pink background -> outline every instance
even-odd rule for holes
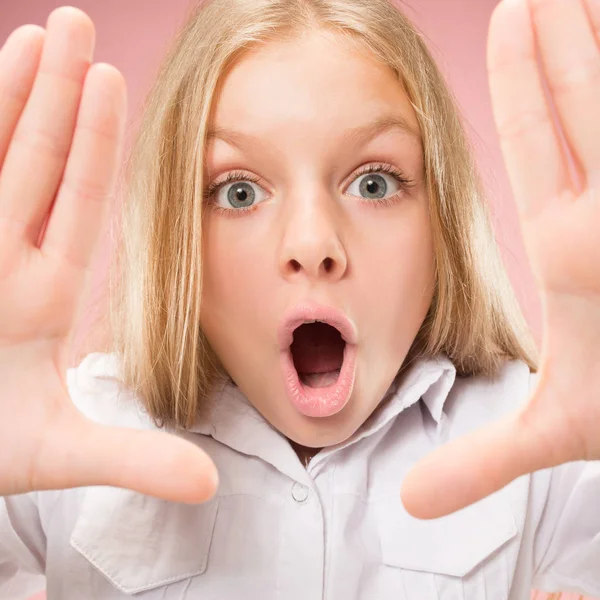
[[[485,54],[488,23],[492,10],[499,0],[411,0],[401,3],[407,14],[423,31],[443,71],[447,76],[462,109],[467,129],[475,150],[487,189],[500,248],[519,300],[537,338],[541,341],[541,319],[539,302],[522,242],[516,212],[502,159],[493,121],[486,73]],[[140,102],[147,90],[169,42],[181,23],[189,6],[188,0],[73,0],[72,4],[86,11],[96,24],[97,40],[95,60],[113,64],[123,73],[128,83],[129,101],[129,131],[134,129]],[[49,12],[63,3],[53,0],[23,0],[16,2],[4,0],[0,5],[0,42],[4,40],[13,29],[26,22],[44,25]],[[87,308],[79,328],[76,342],[88,345],[90,324],[103,311],[102,298],[106,288],[108,239],[105,235],[96,258],[96,278],[86,304]],[[564,600],[576,597],[563,595]],[[542,595],[536,595],[536,600],[541,600]]]

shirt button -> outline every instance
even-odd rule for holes
[[[309,493],[309,489],[308,487],[297,482],[295,482],[292,487],[292,496],[295,501],[300,503],[306,501],[308,497]]]

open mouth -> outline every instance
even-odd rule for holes
[[[343,314],[336,310],[312,306],[302,306],[287,315],[280,330],[281,361],[284,382],[289,400],[300,413],[312,417],[324,417],[336,414],[347,404],[354,386],[357,354],[356,335],[353,325]]]
[[[337,329],[329,324],[321,322],[301,324],[293,333],[293,341],[290,347],[293,362],[300,381],[303,385],[312,388],[327,388],[337,383],[343,363],[346,343]]]

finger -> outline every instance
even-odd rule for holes
[[[520,475],[550,466],[554,457],[546,452],[547,446],[528,428],[523,426],[519,418],[511,417],[478,430],[439,448],[417,463],[403,481],[401,496],[406,510],[415,517],[426,519],[443,516],[473,503],[503,487]]]
[[[583,0],[530,0],[541,57],[553,97],[566,137],[575,156],[586,172],[591,173],[600,170],[600,116],[598,112],[598,99],[600,95],[600,53],[593,28]]]
[[[560,191],[569,186],[569,173],[550,110],[545,98],[544,89],[537,62],[531,17],[525,0],[514,2],[501,2],[494,11],[490,24],[487,59],[492,105],[504,159],[519,211],[526,216],[534,214],[547,207],[548,203],[559,201]]]
[[[0,52],[0,116],[0,169],[5,157],[11,137],[32,89],[39,64],[45,37],[45,30],[41,27],[34,25],[25,25],[18,28],[9,36]]]
[[[188,441],[164,432],[119,428],[98,424],[83,417],[83,426],[78,416],[76,424],[70,422],[68,433],[59,427],[54,429],[55,435],[49,440],[32,482],[34,489],[60,489],[96,485],[105,485],[130,489],[140,493],[167,500],[192,504],[206,501],[213,496],[218,485],[218,477],[215,465],[205,452]]]
[[[78,9],[70,7],[63,7],[52,12],[48,18],[45,44],[41,56],[39,69],[31,93],[12,137],[0,176],[0,217],[12,221],[15,226],[22,228],[24,238],[35,246],[61,179],[71,144],[84,78],[92,58],[95,36],[93,24],[87,15]]]
[[[63,259],[76,268],[86,269],[90,262],[108,207],[118,173],[126,118],[126,85],[121,73],[109,64],[97,63],[90,68],[86,78],[73,143],[61,185],[40,246],[42,253]]]

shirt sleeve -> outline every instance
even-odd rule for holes
[[[600,461],[578,461],[561,465],[552,469],[546,502],[536,533],[534,553],[535,559],[535,575],[533,587],[540,590],[551,592],[575,592],[600,598]],[[532,375],[532,389],[538,375]]]
[[[0,497],[0,599],[5,600],[24,600],[45,589],[46,537],[41,523],[37,500],[37,493],[28,493],[15,495]]]

